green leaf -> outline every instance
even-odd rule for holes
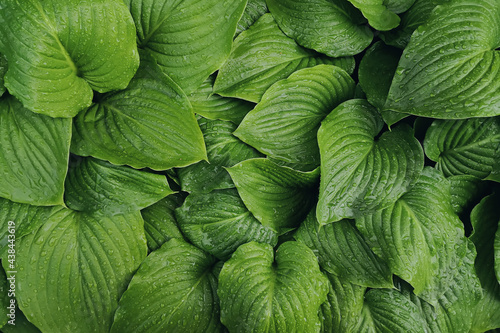
[[[221,322],[232,332],[318,332],[320,328],[320,321],[318,317],[318,311],[321,304],[325,301],[328,290],[328,281],[320,271],[316,258],[310,249],[298,242],[285,242],[277,249],[275,259],[271,245],[252,242],[240,246],[229,260],[225,262],[219,277],[219,288],[218,292],[221,302]]]
[[[257,103],[261,100],[262,96],[269,87],[279,80],[284,79],[297,70],[322,64],[331,64],[341,67],[351,74],[353,72],[355,63],[353,57],[336,59],[327,57],[301,47],[292,39],[286,36],[280,29],[271,14],[265,14],[247,30],[241,33],[235,41],[229,58],[219,71],[214,87],[214,92],[220,95],[239,98]]]
[[[7,71],[7,62],[4,56],[0,53],[0,97],[3,95],[6,90],[4,83],[4,77]]]
[[[15,316],[16,305],[15,303],[15,298],[8,296],[12,292],[8,290],[15,290],[15,287],[11,289],[11,280],[7,281],[7,276],[3,268],[0,267],[0,328],[7,324],[7,320],[11,320],[11,317],[8,317],[11,312],[10,306],[15,308],[11,311],[14,311],[13,315]],[[14,301],[11,306],[11,300]],[[11,276],[13,275],[8,274]],[[14,279],[15,282],[15,276]]]
[[[183,196],[177,193],[168,196],[154,204],[140,211],[144,221],[144,227],[149,251],[154,251],[161,247],[164,243],[173,238],[185,239],[179,229],[174,210],[182,204],[183,200]]]
[[[213,94],[213,85],[215,80],[214,76],[210,76],[199,88],[188,96],[194,112],[208,119],[217,120],[224,120],[239,124],[247,113],[254,108],[255,104],[243,100],[223,97],[215,94]]]
[[[427,22],[415,31],[408,46],[404,51],[389,92],[386,108],[391,110],[420,116],[449,119],[460,119],[470,117],[488,117],[500,114],[500,96],[497,92],[500,88],[500,53],[496,49],[500,44],[500,9],[497,0],[480,0],[473,2],[466,0],[457,0],[436,8]]]
[[[392,131],[384,132],[378,140],[374,140],[381,130],[383,122],[378,112],[366,100],[350,100],[340,105],[323,121],[318,133],[318,140],[321,157],[321,180],[317,215],[318,221],[322,224],[338,221],[344,218],[352,218],[368,214],[392,204],[415,183],[423,167],[423,152],[419,143],[414,137],[410,128],[405,124],[395,127]]]
[[[23,312],[18,309],[16,311],[16,316],[15,325],[6,325],[2,328],[2,332],[5,333],[41,333],[41,331],[26,319],[26,318]]]
[[[475,118],[463,120],[435,120],[426,133],[424,144],[425,152],[428,158],[436,162],[436,168],[442,171],[445,176],[460,175],[471,175],[483,179],[489,176],[496,161],[500,159],[500,117],[492,118]]]
[[[36,0],[20,1],[4,1],[0,15],[0,52],[6,56],[9,65],[5,80],[5,85],[11,94],[17,97],[28,110],[54,117],[72,117],[92,103],[93,89],[101,93],[125,88],[137,69],[139,62],[134,32],[134,23],[125,5],[120,0],[97,0],[85,3],[78,0],[56,1],[46,1]]]
[[[372,252],[355,226],[353,221],[345,220],[323,226],[320,226],[315,217],[315,210],[313,209],[299,228],[293,237],[311,248],[318,258],[319,263],[322,269],[337,276],[343,281],[362,286],[374,288],[391,288],[393,285],[391,272],[386,264]]]
[[[355,84],[349,75],[339,67],[328,65],[319,65],[314,67],[302,69],[290,75],[287,79],[276,82],[265,93],[260,102],[253,110],[248,113],[234,133],[237,137],[270,157],[290,163],[309,165],[312,169],[318,166],[320,158],[316,134],[320,126],[321,121],[338,105],[354,96]]]
[[[416,0],[384,0],[383,2],[387,9],[397,14],[405,12],[411,8],[415,1]]]
[[[165,176],[137,170],[124,166],[117,166],[104,161],[91,158],[85,158],[76,161],[74,165],[70,165],[65,185],[65,203],[71,210],[91,212],[97,211],[110,214],[124,213],[138,211],[155,203],[173,192],[170,188]]]
[[[473,332],[481,332],[500,327],[500,318],[497,313],[500,313],[500,289],[498,269],[498,235],[500,228],[500,212],[498,209],[500,202],[500,195],[497,194],[486,197],[472,210],[471,217],[471,222],[473,226],[473,234],[469,237],[474,243],[476,247],[477,253],[475,264],[476,271],[484,291],[484,294],[475,312],[474,319]]]
[[[241,17],[246,5],[247,0],[205,0],[201,2],[197,0],[162,0],[158,1],[148,0],[125,0],[136,24],[138,46],[147,51],[155,57],[162,70],[167,74],[188,94],[196,90],[207,78],[211,74],[220,68],[229,54],[238,21]]]
[[[351,3],[362,12],[363,16],[367,19],[370,25],[374,28],[381,31],[391,30],[399,25],[400,19],[398,15],[387,8],[384,0],[349,0],[350,4]]]
[[[355,331],[355,325],[358,323],[363,307],[366,288],[349,283],[326,271],[325,274],[329,280],[329,292],[327,296],[327,301],[321,305],[320,312],[320,317],[322,324],[322,333],[329,333],[333,332],[340,333],[350,333]]]
[[[450,184],[439,171],[429,167],[424,169],[418,181],[412,188],[393,204],[370,215],[366,215],[356,220],[356,225],[373,251],[387,262],[393,273],[410,283],[415,289],[415,294],[432,304],[436,304],[437,300],[455,281],[457,272],[456,267],[462,265],[467,260],[467,240],[464,236],[463,224],[455,214],[451,205]]]
[[[67,171],[71,136],[71,121],[67,119],[55,119],[44,115],[36,114],[23,107],[21,103],[11,96],[5,96],[0,99],[0,173],[0,196],[18,202],[36,205],[50,205],[63,204],[64,181]]]
[[[180,88],[168,77],[160,72],[157,65],[152,58],[144,57],[136,75],[126,90],[101,96],[93,106],[84,112],[80,113],[74,120],[71,152],[81,156],[91,156],[109,161],[114,164],[125,164],[137,168],[149,167],[155,170],[162,170],[189,165],[207,158],[202,135],[197,123],[188,99]]]
[[[473,176],[467,175],[459,175],[448,177],[450,183],[451,203],[455,213],[460,216],[462,214],[468,212],[473,208],[472,205],[478,202],[487,192],[488,188],[488,184]]]
[[[280,233],[284,229],[297,227],[300,222],[304,219],[310,210],[316,198],[316,186],[319,173],[319,169],[309,172],[301,172],[285,167],[281,167],[266,159],[251,159],[242,162],[232,167],[227,169],[235,184],[241,198],[250,211],[264,226],[269,227]]]
[[[372,41],[373,35],[369,28],[365,26],[363,21],[356,9],[348,1],[330,0],[316,0],[312,2],[308,0],[268,0],[267,4],[270,11],[285,34],[296,40],[298,44],[325,54],[332,57],[348,56],[357,54],[364,50]]]
[[[217,293],[217,279],[212,269],[216,259],[192,245],[177,239],[171,239],[158,250],[150,254],[134,276],[127,290],[121,299],[111,331],[112,333],[131,332],[222,332],[222,327],[219,320],[219,307]]]
[[[236,32],[235,36],[239,35],[242,31],[246,30],[253,24],[263,15],[268,12],[267,5],[265,0],[248,0],[247,5],[243,14],[237,25]]]
[[[240,245],[253,241],[269,244],[274,247],[277,242],[277,235],[275,231],[262,225],[258,220],[253,217],[240,198],[236,190],[232,189],[211,192],[210,194],[190,194],[183,205],[175,211],[180,228],[185,236],[196,246],[222,260],[226,260]]]
[[[20,307],[28,319],[44,332],[108,332],[120,297],[125,290],[133,274],[146,255],[147,247],[143,231],[143,221],[139,212],[123,215],[107,216],[77,212],[60,207],[55,209],[38,230],[18,240],[16,244],[17,256],[16,296]]]
[[[231,167],[240,162],[252,158],[256,158],[262,155],[254,149],[238,139],[233,133],[237,126],[231,122],[216,120],[209,120],[201,118],[198,122],[203,133],[207,151],[208,161],[201,161],[193,165],[177,170],[181,186],[183,191],[191,192],[206,193],[216,189],[226,189],[235,187],[228,173],[224,168]]]

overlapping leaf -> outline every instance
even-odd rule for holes
[[[489,176],[495,164],[500,158],[500,117],[494,117],[492,118],[481,118],[462,120],[435,120],[427,131],[424,143],[425,153],[432,160],[436,162],[436,167],[443,172],[445,176],[458,175],[471,175],[482,179]]]
[[[223,64],[230,51],[237,24],[241,17],[246,5],[247,0],[205,0],[201,2],[197,0],[125,0],[129,8],[137,28],[137,37],[139,47],[146,50],[156,58],[162,70],[167,73],[188,95],[196,89],[214,72]]]
[[[365,26],[363,18],[349,2],[337,0],[317,0],[313,1],[301,0],[268,0],[267,4],[270,11],[285,34],[296,40],[298,44],[325,54],[332,57],[336,57],[354,55],[364,50],[371,42],[373,35],[369,28]]]
[[[411,129],[406,125],[397,126],[392,131],[383,133],[378,140],[374,140],[382,128],[382,119],[376,110],[366,100],[350,100],[337,107],[323,122],[318,132],[318,140],[321,157],[321,180],[317,215],[318,221],[322,224],[338,221],[344,218],[355,218],[385,207],[396,201],[417,179],[423,167],[423,153],[420,145],[413,135]]]
[[[301,47],[292,39],[283,34],[271,14],[265,14],[253,25],[236,39],[229,58],[219,71],[214,87],[214,92],[226,96],[235,97],[258,103],[265,92],[271,85],[280,80],[286,78],[296,70],[321,64],[328,64],[337,65],[351,74],[354,68],[354,61],[352,57],[335,59],[324,56]]]
[[[243,14],[237,25],[236,32],[236,36],[240,34],[242,31],[246,30],[253,24],[263,15],[268,12],[267,5],[265,0],[248,0],[247,5]]]
[[[150,58],[146,57],[142,59],[141,66],[133,80],[125,90],[101,96],[93,106],[84,112],[80,113],[74,120],[74,130],[71,151],[78,155],[95,157],[109,161],[114,164],[126,164],[136,168],[149,167],[156,170],[161,170],[188,165],[207,158],[203,138],[188,100],[183,91],[168,77],[162,74],[155,62]]]
[[[480,0],[472,2],[467,0],[458,0],[438,7],[433,11],[428,21],[413,34],[410,42],[404,51],[389,92],[386,108],[395,111],[428,117],[451,119],[460,119],[470,117],[486,117],[500,114],[500,96],[497,92],[500,88],[500,53],[496,49],[500,44],[500,9],[497,0]]]
[[[294,163],[308,166],[309,170],[318,166],[320,158],[316,134],[320,126],[321,121],[338,105],[354,96],[354,82],[346,72],[339,67],[328,65],[319,65],[314,67],[302,69],[294,73],[287,79],[279,81],[270,87],[263,96],[261,101],[253,110],[248,113],[234,133],[240,139],[272,158],[282,160],[288,163]]]
[[[143,263],[133,278],[127,290],[120,301],[111,332],[115,333],[128,332],[180,332],[221,332],[222,328],[219,319],[219,307],[217,293],[217,280],[213,270],[215,261],[213,257],[192,245],[177,239],[171,239],[158,250],[152,253]]]
[[[475,204],[488,193],[489,185],[488,183],[484,182],[473,176],[467,175],[459,175],[448,177],[450,184],[451,203],[454,210],[457,215],[467,212],[469,212],[473,205]]]
[[[232,332],[318,332],[320,328],[320,321],[318,317],[318,311],[321,304],[325,301],[328,290],[328,281],[320,271],[316,258],[310,249],[298,242],[286,242],[281,245],[276,252],[276,259],[270,245],[252,242],[240,246],[230,259],[226,261],[219,276],[219,288],[218,292],[221,303],[221,322]]]
[[[376,29],[382,31],[391,30],[399,25],[400,19],[398,15],[392,11],[388,9],[385,3],[387,1],[379,0],[349,0],[354,6],[360,10],[368,21],[371,26]]]
[[[132,212],[140,210],[155,203],[173,192],[170,188],[165,176],[137,170],[124,166],[117,166],[104,161],[90,158],[75,161],[69,170],[65,185],[65,203],[71,210],[91,212],[97,211],[112,214]]]
[[[217,191],[207,194],[190,194],[183,205],[175,211],[179,225],[183,233],[193,244],[222,260],[226,260],[240,245],[252,241],[269,244],[275,246],[277,242],[277,235],[275,231],[262,225],[249,211],[241,200],[235,189]]]
[[[7,276],[4,270],[0,266],[0,304],[1,308],[0,313],[0,329],[4,326],[10,318],[8,316],[10,312],[10,308],[7,308],[11,306],[11,299],[16,300],[13,298],[9,297],[10,281],[7,280]],[[13,306],[15,307],[15,303]],[[15,279],[15,274],[14,277]]]
[[[0,97],[4,94],[5,90],[6,90],[4,84],[4,77],[7,71],[7,62],[4,56],[0,53]]]
[[[44,332],[109,332],[115,310],[121,295],[125,290],[133,274],[146,255],[146,242],[143,232],[143,222],[139,212],[123,215],[108,216],[76,212],[60,207],[54,209],[51,215],[43,221],[43,225],[34,232],[18,240],[16,244],[17,254],[16,296],[20,307],[28,319]],[[39,221],[30,221],[39,225]]]
[[[91,104],[93,94],[92,89],[103,92],[125,88],[137,69],[139,60],[135,38],[133,21],[125,5],[120,0],[97,0],[85,3],[78,0],[57,1],[53,0],[48,1],[34,0],[22,1],[18,0],[10,1],[2,0],[0,15],[0,52],[5,55],[9,63],[5,84],[9,91],[21,101],[25,107],[35,112],[55,117],[72,117]]]
[[[337,276],[343,281],[366,287],[377,288],[388,288],[392,287],[392,274],[385,262],[381,260],[372,252],[355,226],[353,221],[345,220],[319,227],[316,217],[314,208],[294,235],[294,238],[308,246],[317,255],[320,266],[325,270]]]
[[[302,172],[279,166],[267,159],[251,159],[242,162],[232,167],[227,169],[235,184],[241,198],[250,211],[263,225],[281,233],[284,229],[297,227],[300,222],[304,219],[310,210],[316,198],[316,186],[319,173],[319,169],[309,172]]]
[[[56,119],[43,115],[34,113],[23,107],[21,103],[11,96],[4,96],[0,100],[0,196],[18,202],[39,205],[54,205],[63,203],[64,180],[66,176],[68,164],[71,135],[71,121],[67,119]]]

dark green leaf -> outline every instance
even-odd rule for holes
[[[382,31],[391,30],[399,25],[400,19],[398,15],[392,11],[388,9],[386,5],[386,1],[382,0],[349,0],[350,4],[351,3],[362,12],[364,16],[368,21],[371,26],[376,29]]]

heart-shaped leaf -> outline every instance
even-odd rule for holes
[[[71,119],[57,119],[34,113],[24,108],[20,102],[11,96],[5,96],[0,99],[0,196],[18,202],[36,205],[50,205],[63,204],[64,181],[67,172],[71,134]]]
[[[149,255],[141,265],[120,301],[111,331],[112,333],[131,332],[170,332],[174,333],[195,332],[223,332],[219,319],[219,307],[217,293],[217,279],[212,269],[216,259],[192,245],[177,239],[171,239],[158,250]]]
[[[312,67],[319,64],[330,64],[339,66],[351,74],[353,72],[355,63],[353,57],[334,59],[300,47],[294,40],[286,36],[280,29],[271,14],[265,14],[246,31],[242,33],[235,41],[229,58],[219,71],[214,87],[214,92],[224,96],[235,97],[258,103],[267,89],[276,82],[287,77],[297,70],[308,67]]]
[[[266,155],[290,163],[305,165],[312,169],[318,166],[320,158],[316,134],[320,126],[321,121],[338,105],[354,96],[354,82],[348,74],[339,67],[328,65],[319,65],[314,67],[302,69],[294,73],[284,80],[279,81],[271,86],[263,96],[261,101],[253,110],[248,113],[234,133],[234,135]]]
[[[97,0],[84,3],[78,0],[52,1],[31,0],[27,1],[3,1],[0,13],[0,52],[6,56],[9,65],[5,80],[5,85],[11,94],[17,97],[29,110],[55,117],[72,117],[92,103],[93,89],[101,93],[125,88],[137,69],[139,62],[133,21],[125,5],[119,0]]]
[[[389,92],[385,108],[395,111],[428,117],[451,119],[460,119],[470,117],[484,117],[500,115],[500,70],[500,52],[496,50],[500,45],[500,7],[497,0],[480,0],[472,2],[467,0],[458,0],[437,7],[432,13],[427,23],[417,29],[404,51]]]
[[[137,168],[149,167],[156,170],[162,170],[189,165],[207,158],[202,134],[199,128],[186,95],[170,78],[161,73],[155,61],[148,57],[143,57],[137,74],[125,90],[101,96],[93,106],[84,112],[80,113],[74,120],[71,152],[81,156],[91,156],[109,161],[114,164],[125,164]]]
[[[240,246],[229,260],[225,262],[219,277],[219,288],[218,292],[221,304],[221,322],[232,332],[318,332],[320,328],[320,322],[318,316],[319,307],[325,301],[328,290],[328,281],[320,271],[316,258],[310,249],[298,242],[285,242],[277,249],[275,258],[271,245],[252,242]]]
[[[423,167],[423,152],[419,143],[412,134],[412,130],[406,125],[397,126],[392,131],[383,133],[378,140],[374,140],[381,130],[383,122],[378,112],[366,100],[350,100],[337,107],[323,122],[318,132],[318,140],[321,157],[321,179],[319,199],[317,210],[318,221],[322,224],[338,221],[344,218],[354,218],[370,213],[387,206],[396,201],[402,194],[406,192],[417,179]]]
[[[205,0],[201,2],[197,0],[124,0],[131,12],[137,28],[137,38],[139,47],[146,50],[156,58],[162,70],[167,74],[188,94],[195,90],[214,72],[222,65],[230,52],[233,38],[236,30],[236,26],[246,6],[247,0]]]

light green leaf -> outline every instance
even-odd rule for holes
[[[213,85],[215,80],[214,76],[210,76],[198,89],[188,96],[194,112],[208,119],[217,120],[216,119],[230,121],[238,125],[247,113],[254,108],[255,104],[243,100],[223,97],[215,94],[213,94]]]
[[[4,84],[4,77],[7,71],[7,62],[4,56],[0,53],[0,97],[3,95],[6,90]]]
[[[481,118],[461,120],[435,120],[429,128],[426,134],[424,144],[425,152],[428,158],[436,162],[436,168],[442,171],[445,176],[460,175],[471,175],[483,179],[489,176],[496,161],[500,159],[500,117],[492,118]]]
[[[358,323],[363,307],[366,288],[349,283],[326,271],[325,274],[330,281],[329,288],[329,292],[327,296],[327,301],[321,305],[320,312],[320,318],[322,325],[321,333],[350,333],[355,331],[355,325]]]
[[[277,249],[275,259],[271,245],[252,242],[240,246],[229,260],[225,262],[219,277],[219,288],[218,292],[221,303],[221,322],[232,332],[317,332],[321,329],[318,314],[319,307],[326,299],[328,291],[328,279],[320,272],[316,258],[310,249],[298,242],[285,242]]]
[[[44,332],[109,332],[115,310],[121,295],[125,290],[133,274],[146,255],[147,247],[143,231],[143,221],[139,212],[123,215],[107,216],[77,212],[60,207],[55,209],[38,230],[18,240],[16,244],[17,256],[16,296],[20,307],[28,319]]]
[[[162,170],[189,165],[207,158],[202,135],[197,123],[188,99],[180,88],[168,77],[161,73],[153,58],[144,57],[137,73],[126,90],[101,96],[93,106],[84,112],[80,113],[74,120],[71,152],[81,156],[91,156],[109,161],[114,164],[125,164],[137,168],[149,167],[155,170]]]
[[[235,97],[258,103],[267,89],[276,82],[287,77],[297,70],[322,64],[330,64],[340,66],[350,74],[353,72],[355,63],[353,57],[336,59],[327,57],[301,47],[292,39],[286,36],[280,29],[271,14],[265,14],[253,25],[247,30],[241,33],[235,41],[230,56],[219,72],[214,87],[214,92],[224,96]]]
[[[241,17],[246,5],[247,0],[205,0],[201,2],[197,0],[125,0],[136,24],[138,46],[153,55],[157,60],[162,70],[167,74],[188,94],[196,90],[207,78],[211,74],[220,68],[229,54],[237,24]]]
[[[198,122],[203,133],[207,151],[208,161],[201,161],[196,164],[177,170],[182,190],[188,192],[207,193],[216,189],[226,189],[235,187],[228,173],[224,168],[231,167],[240,162],[251,158],[255,158],[263,156],[259,152],[238,139],[233,133],[237,126],[230,122],[218,120],[209,120],[201,118]]]
[[[155,203],[173,192],[170,188],[165,176],[137,170],[124,166],[117,166],[104,161],[91,158],[77,159],[70,167],[65,185],[65,203],[71,210],[91,212],[97,211],[109,214],[126,213],[140,210]]]
[[[317,215],[318,221],[322,224],[338,221],[344,218],[353,218],[372,213],[393,203],[415,183],[423,167],[423,152],[419,143],[414,137],[410,128],[406,125],[397,126],[392,131],[384,132],[378,140],[374,140],[381,130],[383,122],[377,110],[364,100],[350,100],[340,105],[323,121],[318,133],[318,140],[321,157],[321,180]]]
[[[243,14],[237,25],[236,32],[235,36],[239,35],[242,31],[246,30],[253,24],[263,15],[268,12],[267,5],[265,0],[248,0],[247,5]]]
[[[144,227],[149,251],[154,251],[161,247],[166,242],[172,238],[184,239],[184,238],[178,227],[177,221],[175,217],[174,210],[182,204],[183,200],[183,196],[177,193],[168,196],[156,203],[140,211],[144,221]]]
[[[235,184],[241,198],[250,211],[264,226],[269,227],[280,233],[284,229],[297,227],[307,215],[316,199],[316,186],[319,173],[319,169],[309,172],[301,172],[285,167],[281,167],[266,159],[251,159],[242,162],[232,167],[227,169]]]
[[[470,117],[488,117],[500,114],[500,73],[500,51],[494,50],[500,46],[500,7],[497,0],[480,0],[473,2],[466,0],[457,0],[436,8],[427,22],[416,30],[402,56],[389,92],[386,109],[420,116],[449,119],[460,119]]]
[[[211,192],[210,194],[190,194],[183,205],[175,211],[179,226],[185,236],[196,246],[222,260],[226,260],[240,245],[253,241],[269,244],[275,246],[277,242],[277,235],[275,231],[262,225],[258,220],[253,217],[240,198],[236,190],[232,189]]]
[[[474,323],[472,332],[481,332],[500,327],[500,300],[500,289],[498,269],[498,235],[500,228],[500,212],[498,208],[500,203],[500,195],[496,194],[485,198],[472,210],[471,217],[471,221],[473,228],[473,234],[469,237],[475,244],[477,251],[477,256],[475,262],[476,271],[481,283],[484,293],[483,297],[479,303],[474,316]]]
[[[23,107],[21,103],[11,96],[5,96],[0,99],[0,175],[0,196],[18,202],[36,205],[50,205],[63,204],[64,181],[67,171],[71,136],[71,119],[55,119],[44,115],[36,114]]]
[[[463,224],[455,214],[451,205],[450,184],[439,171],[429,167],[424,169],[417,183],[406,193],[393,204],[370,215],[363,216],[356,220],[356,225],[373,251],[387,262],[393,273],[410,283],[415,289],[415,294],[434,305],[456,279],[457,272],[456,267],[467,261],[467,240],[464,236]]]
[[[364,16],[368,21],[371,26],[376,29],[382,31],[391,30],[399,25],[400,19],[398,15],[392,11],[388,9],[386,5],[384,0],[349,0],[350,4],[351,3],[362,12]]]
[[[125,88],[137,69],[139,62],[134,32],[134,23],[125,5],[119,0],[95,0],[83,3],[78,0],[57,1],[25,0],[2,1],[2,9],[0,13],[0,52],[6,56],[9,64],[5,80],[7,89],[22,102],[24,106],[32,111],[55,117],[72,117],[92,103],[93,89],[101,93]]]
[[[270,87],[263,96],[261,101],[253,110],[248,113],[234,133],[240,139],[272,158],[282,160],[288,163],[295,163],[311,166],[311,169],[319,166],[320,157],[316,134],[320,126],[321,121],[339,104],[353,97],[355,85],[353,80],[345,71],[338,67],[330,65],[319,65],[314,67],[302,69],[295,72],[286,79],[277,82]]]
[[[377,288],[390,288],[393,286],[392,279],[392,274],[385,262],[381,260],[372,252],[355,226],[353,221],[345,220],[323,226],[318,223],[315,216],[315,210],[313,209],[294,235],[294,238],[311,248],[318,258],[319,263],[322,269],[337,276],[343,281],[366,287]]]
[[[450,183],[451,203],[455,213],[459,216],[464,213],[469,212],[473,204],[477,203],[487,192],[488,188],[488,183],[484,182],[473,176],[467,175],[448,176]]]
[[[372,41],[373,35],[369,28],[365,26],[362,18],[354,7],[346,1],[334,0],[268,0],[267,4],[276,21],[285,34],[296,40],[298,44],[325,54],[332,57],[348,56],[357,54],[364,50]]]
[[[142,264],[120,301],[111,332],[116,333],[126,332],[133,333],[142,332],[146,333],[159,332],[179,333],[190,332],[222,332],[222,327],[219,320],[219,307],[217,293],[217,280],[213,270],[216,259],[192,245],[177,239],[171,239],[158,250],[150,254]]]

